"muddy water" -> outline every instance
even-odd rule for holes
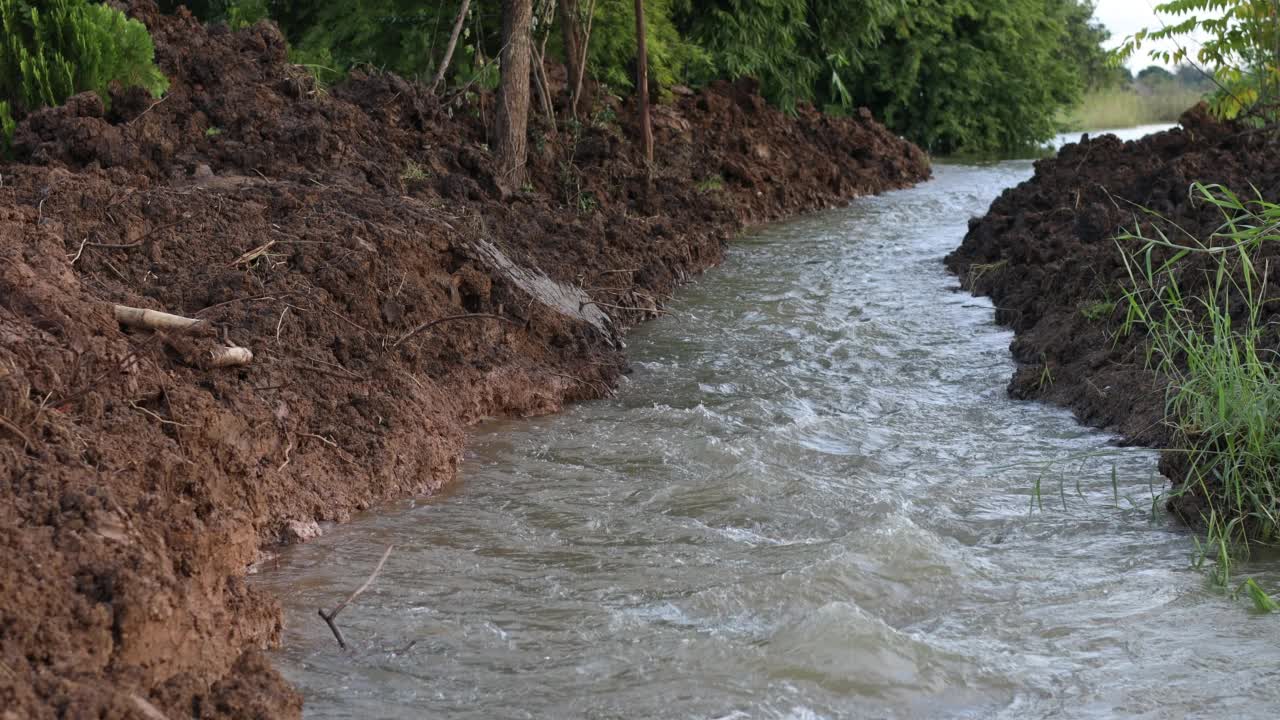
[[[939,166],[931,184],[751,233],[732,247],[727,262],[681,294],[670,317],[642,328],[630,339],[635,370],[614,399],[581,405],[559,416],[487,426],[475,439],[455,493],[387,508],[284,554],[258,581],[281,595],[288,631],[276,664],[306,695],[311,718],[942,718],[1273,717],[1280,706],[1280,624],[1213,590],[1190,564],[1192,539],[1152,507],[1155,455],[1119,447],[1054,408],[1006,399],[1011,334],[993,324],[990,304],[961,293],[939,262],[997,193],[1031,174],[1029,162],[986,166]],[[333,605],[361,583],[388,543],[397,547],[375,585],[341,616],[353,652],[340,652],[314,609]],[[1279,567],[1255,567],[1265,585],[1280,586]]]

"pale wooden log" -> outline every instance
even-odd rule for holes
[[[189,330],[203,322],[202,320],[184,317],[154,310],[118,305],[114,305],[114,318],[122,325],[152,330],[184,331]]]
[[[241,366],[250,364],[253,359],[253,354],[248,348],[231,346],[232,347],[220,347],[211,351],[210,356],[209,367],[215,368]]]

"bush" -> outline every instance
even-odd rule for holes
[[[1268,258],[1272,256],[1280,205],[1259,200],[1243,201],[1224,187],[1195,184],[1196,198],[1222,211],[1225,222],[1209,241],[1171,239],[1157,227],[1149,234],[1139,229],[1118,237],[1129,273],[1125,330],[1144,329],[1148,337],[1150,366],[1169,381],[1168,415],[1186,476],[1177,492],[1199,498],[1203,517],[1196,518],[1207,528],[1210,552],[1217,555],[1219,578],[1226,583],[1232,557],[1247,551],[1252,541],[1273,544],[1280,538],[1280,372],[1274,342],[1274,298],[1269,295]]]
[[[7,70],[0,74],[0,146],[7,147],[11,141],[16,117],[41,107],[58,105],[76,93],[92,90],[107,100],[108,86],[115,81],[125,86],[141,86],[157,96],[168,88],[168,80],[154,64],[154,45],[146,29],[140,22],[126,18],[120,11],[88,0],[51,0],[34,4],[23,0],[0,0],[0,66]]]

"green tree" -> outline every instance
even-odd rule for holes
[[[889,126],[935,153],[1015,151],[1049,139],[1057,129],[1056,114],[1078,100],[1084,86],[1083,70],[1070,61],[1072,42],[1093,42],[1087,33],[1073,33],[1071,25],[1086,20],[1076,0],[992,0],[981,4],[964,0],[909,0],[906,9],[884,28],[885,37],[864,62],[869,71],[861,73],[852,93],[855,102],[872,107]]]
[[[94,91],[107,101],[109,85],[140,86],[158,96],[168,88],[168,80],[154,63],[154,46],[146,27],[113,8],[86,0],[51,0],[38,4],[22,0],[0,0],[0,67],[6,70],[0,73],[0,145],[8,147],[15,125],[15,117],[44,106],[58,105],[78,92]]]
[[[762,92],[773,102],[787,109],[800,100],[848,108],[852,101],[847,85],[864,70],[864,61],[880,39],[884,25],[905,9],[903,0],[714,0],[686,8],[679,16],[680,26],[687,36],[710,54],[711,63],[704,68],[713,77],[752,76],[761,82]]]
[[[1171,84],[1175,81],[1175,76],[1163,67],[1156,65],[1152,65],[1140,71],[1137,75],[1136,80],[1141,83],[1149,87],[1154,87]]]
[[[1168,64],[1192,63],[1210,77],[1219,91],[1211,98],[1210,107],[1216,114],[1228,118],[1260,108],[1270,108],[1269,113],[1274,115],[1274,107],[1280,100],[1280,5],[1274,0],[1176,0],[1156,6],[1157,12],[1170,17],[1160,29],[1145,29],[1128,38],[1115,55],[1116,63],[1126,61],[1151,41],[1172,41],[1175,49],[1157,49],[1149,52],[1150,57]],[[1203,35],[1208,37],[1194,44],[1188,41]]]

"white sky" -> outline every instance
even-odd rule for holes
[[[1107,42],[1107,47],[1116,47],[1127,37],[1144,28],[1157,29],[1162,26],[1153,8],[1161,2],[1155,0],[1098,0],[1095,15],[1111,32],[1113,37]],[[1152,64],[1162,64],[1151,60],[1147,53],[1152,44],[1144,44],[1143,48],[1127,64],[1135,72]],[[1173,43],[1167,43],[1157,46],[1161,49],[1175,50]],[[1192,41],[1186,49],[1194,55],[1197,46]],[[1163,16],[1166,23],[1174,18]]]

